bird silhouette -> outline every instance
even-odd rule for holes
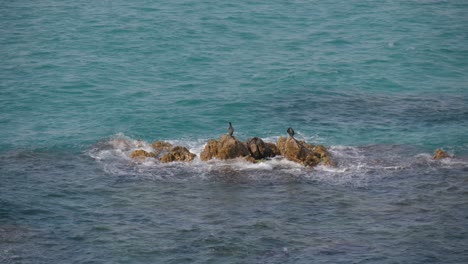
[[[294,138],[294,134],[295,134],[294,130],[290,127],[287,130],[287,132],[292,139],[303,149],[308,152],[313,154],[313,151],[312,151],[303,145],[301,142]]]
[[[294,131],[290,126],[287,130],[287,134],[288,133],[290,137],[294,138]]]
[[[231,122],[229,122],[228,134],[232,137],[234,132],[234,128],[232,126]]]

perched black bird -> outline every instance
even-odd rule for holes
[[[290,126],[287,130],[287,132],[289,135],[290,136],[293,138],[294,138],[294,131]]]
[[[234,131],[234,127],[233,129],[231,122],[229,122],[229,126],[228,131],[229,135],[232,137]]]

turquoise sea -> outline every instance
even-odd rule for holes
[[[136,1],[4,0],[0,2],[0,263],[468,263],[468,2],[463,0],[357,1],[272,0],[206,1],[177,0],[169,1]],[[328,146],[338,166],[307,168],[279,158],[255,164],[237,160],[164,164],[152,159],[138,162],[128,158],[132,150],[149,147],[152,141],[161,140],[184,146],[199,155],[208,140],[227,133],[228,122],[232,122],[239,140],[256,136],[273,143],[292,126],[298,139]],[[438,147],[448,152],[452,158],[437,161],[430,158]]]

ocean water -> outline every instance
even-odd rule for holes
[[[468,263],[468,2],[462,0],[362,1],[210,1],[83,1],[18,1],[0,2],[0,263]],[[278,157],[255,165],[238,160],[164,164],[152,159],[133,161],[128,156],[135,149],[148,149],[152,141],[163,140],[186,147],[199,156],[206,142],[227,132],[228,122],[233,122],[236,136],[242,140],[256,136],[273,143],[292,126],[300,140],[328,146],[338,166],[306,168]],[[437,147],[446,150],[452,157],[438,161],[430,159]]]

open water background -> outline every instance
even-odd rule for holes
[[[98,1],[0,1],[0,263],[468,263],[468,3],[464,1],[243,1]],[[305,168],[279,158],[253,165],[238,160],[201,162],[198,158],[190,164],[161,164],[154,160],[135,162],[128,157],[133,149],[147,148],[153,140],[166,140],[199,154],[206,142],[227,132],[227,121],[231,121],[240,140],[255,136],[274,143],[291,125],[300,139],[329,146],[338,167]],[[453,157],[437,162],[430,158],[437,147],[448,151]]]

